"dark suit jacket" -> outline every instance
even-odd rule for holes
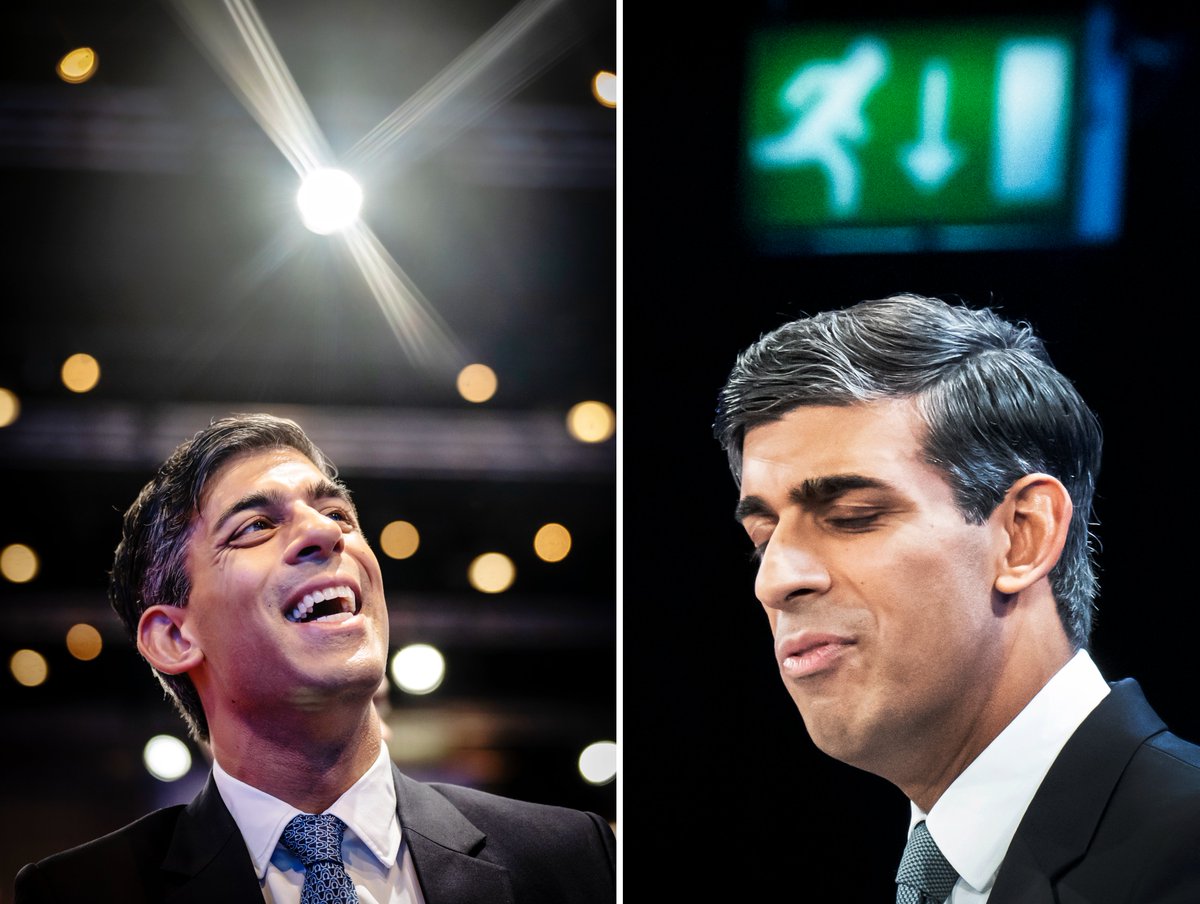
[[[1083,722],[1061,751],[1023,817],[998,874],[988,904],[1198,904],[1200,900],[1200,748],[1174,737],[1147,703],[1137,682],[1127,679],[1112,685],[1113,690]]]
[[[615,898],[615,841],[610,827],[596,814],[516,801],[457,786],[418,783],[394,769],[400,821],[427,904],[498,904],[502,902],[556,904],[610,904]],[[204,790],[188,805],[161,809],[107,836],[24,867],[15,880],[15,904],[38,902],[193,902],[207,904],[261,904],[263,895],[242,838],[210,775]]]

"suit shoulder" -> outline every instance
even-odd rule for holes
[[[516,883],[540,886],[527,900],[577,900],[566,890],[588,888],[589,900],[610,901],[615,895],[615,836],[609,824],[597,814],[579,810],[512,799],[457,785],[434,783],[428,786],[447,800],[486,836],[484,857],[509,867]]]
[[[1169,732],[1163,732],[1149,740],[1139,751],[1138,755],[1144,755],[1160,761],[1158,765],[1175,773],[1183,780],[1200,781],[1200,746],[1188,742]]]
[[[1143,743],[1129,762],[1118,783],[1092,845],[1098,861],[1122,865],[1119,877],[1108,876],[1108,891],[1129,884],[1128,896],[1119,900],[1167,902],[1192,902],[1200,900],[1200,856],[1195,841],[1200,835],[1200,749],[1165,731]]]
[[[1140,807],[1151,819],[1161,817],[1164,809],[1179,810],[1179,804],[1184,804],[1184,810],[1190,807],[1200,813],[1200,748],[1164,731],[1148,740],[1138,748],[1129,762],[1118,784],[1117,794],[1140,802]]]
[[[484,833],[501,832],[530,833],[536,835],[551,833],[565,841],[580,839],[590,843],[599,837],[612,835],[609,825],[598,814],[562,807],[512,799],[467,787],[442,783],[433,783],[428,785],[448,800]]]
[[[54,854],[24,867],[14,881],[14,904],[43,901],[68,901],[94,899],[95,890],[107,877],[131,879],[135,876],[151,877],[157,874],[173,834],[174,827],[184,806],[179,805],[155,811],[115,831],[83,844]],[[128,885],[142,887],[144,883],[130,881]],[[138,900],[135,896],[126,899],[132,901]]]

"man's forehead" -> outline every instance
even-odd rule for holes
[[[847,405],[804,405],[793,408],[777,419],[756,425],[747,431],[743,443],[744,468],[754,460],[780,464],[811,464],[815,467],[824,468],[861,459],[909,460],[919,452],[925,426],[914,401],[907,398],[890,398]]]
[[[237,453],[226,460],[207,478],[200,492],[197,504],[197,514],[203,516],[233,498],[252,492],[257,486],[275,482],[292,471],[290,467],[280,471],[279,465],[294,465],[304,484],[328,481],[327,477],[307,455],[291,446],[257,448]]]

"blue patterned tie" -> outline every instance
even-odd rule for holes
[[[907,844],[896,877],[897,887],[896,904],[944,904],[958,878],[958,874],[944,856],[931,836],[924,821],[920,821],[914,828]]]
[[[281,834],[280,842],[304,863],[305,875],[299,904],[357,904],[358,898],[353,882],[345,871],[341,855],[341,844],[346,825],[334,815],[299,815],[292,819]]]

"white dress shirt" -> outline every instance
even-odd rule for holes
[[[1025,812],[1062,747],[1110,689],[1086,651],[1080,650],[1042,689],[974,761],[955,779],[926,815],[913,802],[910,830],[922,819],[939,848],[960,876],[948,899],[948,904],[982,904],[988,899],[1002,861]]]
[[[341,849],[346,871],[355,884],[360,904],[424,904],[408,847],[404,842],[397,814],[395,788],[386,745],[381,745],[381,753],[365,774],[324,812],[337,816],[347,825]],[[219,793],[241,831],[267,904],[298,904],[305,874],[302,862],[277,842],[288,822],[302,811],[227,774],[216,761],[212,769]]]

